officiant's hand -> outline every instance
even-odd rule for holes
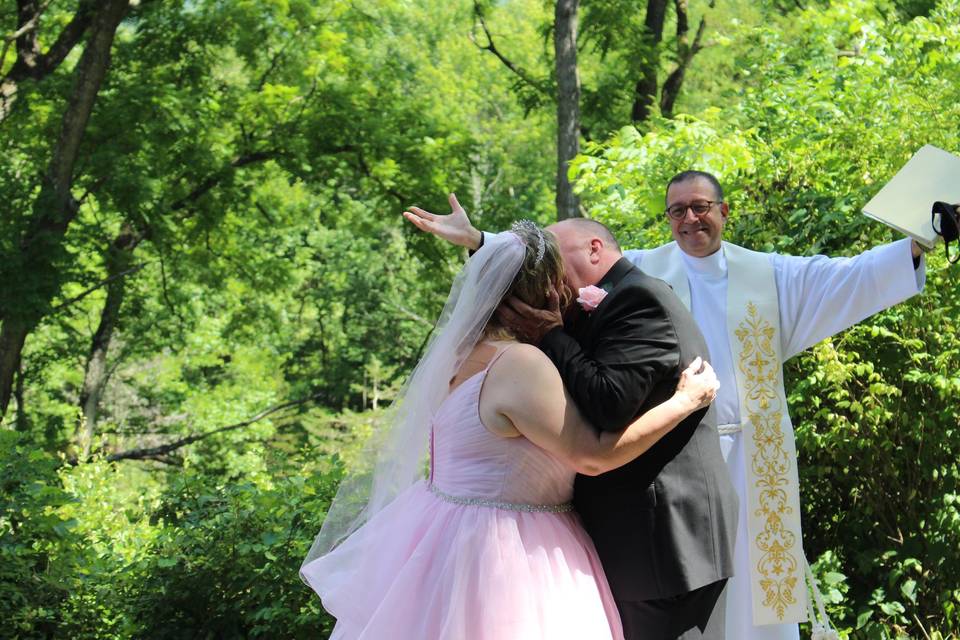
[[[434,214],[418,207],[411,206],[408,210],[403,212],[404,217],[420,230],[433,234],[456,245],[465,247],[471,250],[476,250],[481,246],[482,238],[482,233],[472,226],[465,211],[459,203],[454,193],[450,193],[448,199],[451,209],[451,213],[446,215]]]
[[[496,313],[498,318],[503,325],[513,330],[519,339],[530,344],[539,344],[545,334],[554,328],[563,326],[563,320],[559,292],[554,288],[550,288],[547,299],[547,308],[539,309],[531,306],[516,297],[511,297],[498,307]]]
[[[915,261],[921,257],[925,251],[924,247],[915,240],[911,240],[911,248],[912,256]]]
[[[707,407],[715,398],[720,385],[715,372],[710,364],[698,356],[682,373],[674,395],[690,405],[695,410]]]

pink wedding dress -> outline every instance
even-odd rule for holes
[[[329,554],[304,565],[302,574],[338,622],[330,640],[619,640],[623,637],[617,612],[594,547],[571,508],[574,472],[550,454],[522,437],[504,438],[489,432],[480,421],[477,401],[489,366],[455,388],[441,405],[433,421],[430,479],[415,483]],[[358,549],[364,549],[360,566],[355,565]],[[353,555],[350,567],[342,560]]]

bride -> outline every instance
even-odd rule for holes
[[[428,348],[369,446],[370,468],[355,470],[343,481],[322,528],[301,569],[301,577],[320,595],[325,609],[338,619],[332,639],[591,640],[623,638],[618,615],[594,548],[571,505],[575,473],[597,475],[635,459],[690,414],[712,402],[718,385],[712,368],[698,359],[684,372],[674,396],[638,418],[621,433],[599,432],[583,421],[550,360],[535,347],[516,341],[512,328],[501,323],[494,312],[503,299],[514,296],[535,307],[546,307],[551,290],[564,291],[562,263],[555,238],[526,220],[489,241],[469,260],[457,277]]]

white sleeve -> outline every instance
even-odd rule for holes
[[[872,248],[853,258],[802,257],[771,255],[778,291],[781,326],[782,353],[785,360],[828,337],[841,331],[882,310],[901,302],[922,290],[925,282],[925,263],[922,259],[919,267],[914,269],[910,238]]]
[[[631,250],[627,250],[623,252],[623,257],[629,261],[635,266],[642,269],[641,265],[644,256],[647,250],[639,249],[633,249]]]

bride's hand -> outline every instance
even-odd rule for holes
[[[698,357],[682,372],[675,394],[686,402],[693,406],[695,410],[707,407],[715,398],[720,385],[714,370],[709,363]]]
[[[404,217],[422,231],[431,233],[454,244],[475,250],[479,248],[482,237],[481,232],[472,226],[465,211],[459,203],[455,195],[451,193],[448,198],[452,213],[445,215],[434,214],[418,207],[411,206],[408,210],[403,212]]]

